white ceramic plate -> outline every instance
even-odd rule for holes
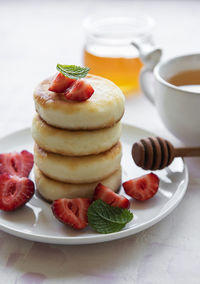
[[[160,178],[160,185],[158,193],[152,199],[142,202],[131,200],[131,210],[134,214],[134,218],[122,231],[110,234],[98,234],[88,227],[81,231],[77,231],[57,221],[53,215],[49,204],[42,200],[36,195],[22,208],[13,212],[0,212],[0,229],[13,235],[35,241],[58,244],[86,244],[103,242],[122,238],[139,232],[153,225],[161,220],[169,214],[179,203],[183,197],[186,191],[188,183],[188,172],[186,166],[181,158],[176,158],[172,164],[167,168],[161,171],[155,172]],[[144,137],[151,136],[153,134],[143,130],[132,126],[124,125],[121,139],[123,146],[123,156],[122,160],[123,176],[123,182],[130,179],[148,173],[137,167],[134,163],[131,156],[131,148],[133,143]],[[28,150],[32,152],[33,144],[30,129],[26,129],[14,133],[0,140],[0,152],[20,151],[24,149]],[[120,193],[125,194],[121,187]],[[30,178],[34,179],[33,174]]]

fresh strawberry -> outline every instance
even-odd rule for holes
[[[15,175],[21,177],[28,177],[29,174],[33,166],[33,155],[29,152],[25,150],[20,153],[15,152],[11,153],[8,153],[0,154],[0,174],[6,173],[14,176]]]
[[[0,175],[0,209],[6,211],[11,211],[22,206],[29,201],[32,197],[34,193],[34,183],[29,179],[25,177],[20,178],[20,177],[10,175],[5,173]]]
[[[58,93],[61,93],[65,91],[70,85],[76,81],[75,79],[71,79],[65,76],[61,73],[57,73],[59,74],[56,74],[52,81],[50,86],[48,90],[51,91]]]
[[[94,200],[100,199],[107,203],[108,204],[112,206],[123,208],[129,208],[130,204],[129,201],[126,197],[119,195],[107,187],[100,183],[96,186],[94,193]]]
[[[94,90],[90,84],[84,79],[78,79],[80,80],[76,80],[76,82],[71,85],[71,87],[66,90],[65,95],[66,99],[74,101],[84,101],[90,98],[94,92]]]
[[[71,226],[76,229],[82,229],[86,227],[88,223],[87,216],[87,214],[88,208],[90,204],[90,200],[87,198],[77,198],[73,199],[61,198],[62,199],[55,200],[52,205],[52,210],[54,215],[57,219],[63,223],[68,224]]]
[[[123,186],[126,193],[127,194],[136,199],[142,201],[149,199],[155,195],[158,190],[159,184],[159,180],[158,176],[152,173],[148,173],[150,174],[147,174],[138,178],[133,179],[123,183]]]

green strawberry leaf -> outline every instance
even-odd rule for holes
[[[88,210],[88,224],[97,232],[106,234],[120,231],[121,230],[125,227],[125,225],[133,219],[133,215],[129,210],[111,206],[101,200],[95,200],[90,206]]]
[[[57,64],[56,69],[60,72],[65,76],[72,79],[77,79],[84,78],[88,73],[90,69],[91,68],[86,67],[82,67],[74,65],[65,65]]]

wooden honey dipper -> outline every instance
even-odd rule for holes
[[[142,139],[138,142],[133,144],[132,151],[132,155],[134,162],[135,160],[136,165],[146,170],[160,170],[170,165],[175,157],[195,157],[200,156],[200,147],[194,147],[176,148],[167,140],[160,137],[147,137],[149,138]]]

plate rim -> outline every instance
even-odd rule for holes
[[[83,237],[79,236],[73,237],[62,237],[48,236],[41,234],[31,234],[27,232],[21,232],[14,228],[14,229],[9,226],[0,223],[0,230],[1,230],[14,236],[33,241],[44,243],[66,245],[78,245],[100,243],[115,240],[127,237],[133,235],[142,231],[154,225],[162,220],[170,214],[180,203],[186,193],[189,181],[189,175],[188,168],[184,160],[182,159],[184,166],[184,175],[185,179],[183,187],[180,195],[178,200],[167,208],[161,213],[157,215],[148,221],[135,227],[130,228],[126,228],[121,231],[108,234],[101,234],[93,236],[87,236]],[[9,139],[9,136],[17,135],[18,133],[23,132],[29,131],[31,134],[31,127],[27,127],[14,131],[4,136],[0,137],[0,142],[5,139]],[[138,127],[131,124],[122,122],[122,127],[128,127],[137,129],[138,131],[142,131],[152,135],[152,136],[156,136],[156,134],[144,128]]]

